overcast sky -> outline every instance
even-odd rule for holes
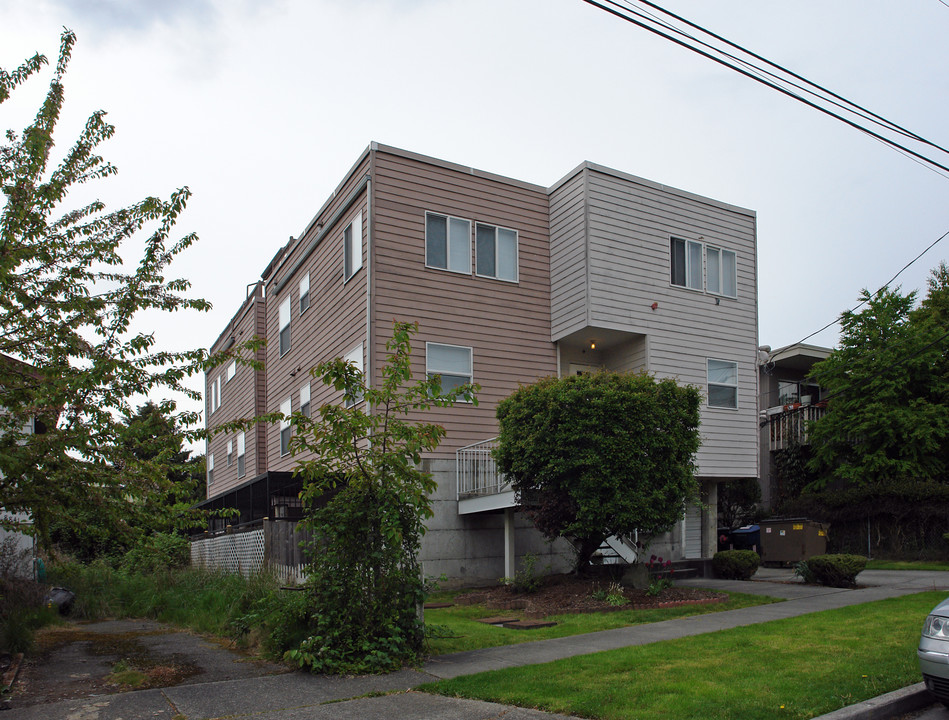
[[[193,293],[214,303],[211,313],[148,319],[165,348],[207,346],[215,339],[278,248],[300,232],[371,140],[547,186],[585,159],[758,212],[760,342],[777,347],[796,342],[854,304],[861,288],[876,289],[949,227],[949,181],[855,130],[577,0],[0,0],[0,67],[11,69],[38,50],[54,62],[63,25],[79,35],[66,81],[66,107],[57,136],[61,148],[73,140],[89,113],[104,108],[118,133],[101,151],[121,172],[94,190],[113,207],[188,184],[194,195],[178,226],[181,234],[196,230],[201,240],[175,265],[176,274],[193,281]],[[756,0],[666,0],[665,6],[945,146],[949,92],[949,7],[940,0],[799,0],[779,3]],[[48,86],[49,70],[1,106],[0,129],[23,129]],[[929,270],[949,255],[947,239],[900,277],[903,289],[924,289]],[[833,346],[837,329],[830,329],[808,342]]]

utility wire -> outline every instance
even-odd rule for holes
[[[706,58],[733,70],[821,112],[835,118],[859,131],[877,139],[885,144],[900,150],[926,163],[948,172],[949,167],[904,146],[859,124],[797,94],[780,85],[759,76],[750,71],[732,64],[703,50],[664,32],[625,13],[594,0],[582,0],[586,3],[670,41]],[[618,6],[610,0],[604,0]]]

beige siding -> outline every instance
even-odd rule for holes
[[[739,409],[702,408],[702,446],[697,458],[699,474],[708,477],[757,476],[757,331],[755,218],[753,213],[612,172],[591,169],[588,180],[590,309],[591,325],[648,335],[648,370],[706,389],[706,359],[737,361],[739,370]],[[737,252],[738,299],[726,298],[670,285],[670,237],[692,239]]]
[[[268,307],[266,322],[268,342],[266,352],[268,375],[266,408],[269,413],[279,412],[281,403],[290,398],[292,412],[300,411],[300,389],[309,382],[311,390],[311,407],[315,408],[327,401],[340,399],[338,393],[310,375],[310,370],[320,362],[345,355],[366,338],[366,282],[367,274],[366,231],[368,224],[368,192],[365,188],[331,228],[330,220],[358,188],[369,169],[369,157],[364,156],[300,238],[291,243],[281,262],[267,279]],[[343,232],[361,214],[362,267],[349,278],[344,280],[343,261]],[[266,429],[268,469],[272,471],[290,471],[303,456],[280,456],[280,424],[272,424]],[[279,306],[290,297],[290,350],[281,357],[279,338]],[[299,285],[304,273],[309,273],[310,291],[310,307],[301,314]],[[324,236],[310,253],[306,253],[322,232]]]
[[[587,257],[586,208],[587,204],[586,183],[586,169],[580,169],[573,176],[559,184],[550,194],[550,223],[551,245],[550,250],[552,339],[557,340],[588,324],[587,311]]]
[[[228,362],[207,373],[205,396],[206,427],[211,430],[233,421],[255,417],[264,411],[265,372],[238,362],[234,377],[227,382]],[[245,474],[238,478],[237,455],[237,433],[217,432],[207,442],[206,453],[215,455],[214,483],[206,489],[209,498],[227,491],[265,471],[267,467],[265,447],[256,428],[245,431]],[[263,320],[266,314],[266,305],[261,286],[258,285],[211,349],[213,353],[221,352],[233,343],[234,352],[246,359],[264,360],[263,348],[249,355],[239,347],[254,337],[264,337]],[[211,413],[211,386],[218,378],[221,382],[221,405]],[[232,441],[234,451],[232,465],[227,465],[227,442]]]
[[[461,404],[428,412],[425,418],[443,425],[448,433],[435,456],[450,457],[457,448],[496,435],[495,405],[521,384],[556,372],[556,351],[550,339],[550,308],[548,206],[545,190],[405,154],[380,150],[374,157],[373,238],[373,348],[375,372],[379,373],[393,319],[419,322],[420,329],[413,342],[413,372],[420,377],[425,373],[425,342],[432,342],[472,347],[474,381],[481,385],[478,405]],[[518,231],[518,283],[475,276],[474,240],[472,235],[472,274],[466,275],[425,267],[425,211],[455,216],[475,222],[484,222]]]

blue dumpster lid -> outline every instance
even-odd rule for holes
[[[732,534],[748,534],[761,531],[759,525],[755,524],[753,525],[743,526],[732,531]]]

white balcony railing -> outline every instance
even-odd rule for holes
[[[464,447],[456,451],[457,493],[458,500],[474,496],[497,494],[510,489],[510,484],[498,473],[496,464],[492,452],[497,445],[497,437]]]
[[[820,418],[826,413],[826,407],[819,405],[807,405],[785,409],[777,408],[768,411],[771,413],[776,410],[769,418],[770,434],[769,450],[773,451],[785,449],[793,444],[804,445],[808,443],[808,425]]]

